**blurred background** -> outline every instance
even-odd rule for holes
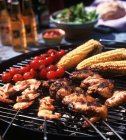
[[[0,52],[4,52],[2,56],[10,59],[10,53],[8,53],[6,57],[5,53],[12,48],[13,48],[12,54],[14,54],[28,48],[32,51],[31,44],[35,47],[35,50],[42,47],[49,46],[44,40],[43,36],[43,32],[47,29],[54,28],[59,28],[65,30],[65,35],[62,40],[58,45],[77,45],[81,44],[87,40],[92,38],[98,40],[102,39],[111,40],[121,41],[125,42],[126,41],[125,37],[126,33],[126,0],[0,0],[0,2],[5,2],[6,4],[5,11],[6,9],[6,17],[4,10],[3,11],[0,4],[0,17],[1,28],[0,33]],[[76,15],[77,20],[70,25],[69,22],[63,22],[59,19],[54,17],[54,18],[51,22],[50,18],[54,13],[60,10],[64,11],[66,7],[69,10],[72,5],[76,6],[81,3],[85,7],[81,7],[78,11],[84,9],[79,16],[81,15],[84,22],[80,23],[78,22],[81,18]],[[15,1],[19,2],[19,6],[21,10],[20,15],[20,23],[21,25],[23,20],[25,27],[20,28],[14,29],[18,23],[14,22],[13,24],[12,10],[11,8]],[[87,17],[85,16],[85,12],[84,14],[86,8],[94,8],[94,13],[92,17],[90,13],[91,20],[83,19],[85,18],[89,19],[89,14],[87,11]],[[23,8],[23,3],[29,1],[33,4],[29,8]],[[9,35],[6,31],[9,27],[13,34]],[[26,30],[26,37],[22,36],[23,30]],[[12,37],[12,42],[10,43],[7,42],[9,37]],[[54,25],[53,21],[57,21]],[[9,50],[6,46],[10,47]],[[94,16],[95,13],[98,16]],[[6,28],[4,23],[4,22],[6,23]],[[23,43],[20,42],[22,39]],[[16,13],[15,11],[14,9],[14,13]]]
[[[49,24],[49,15],[58,10],[65,9],[63,8],[70,7],[72,5],[79,4],[77,3],[83,2],[85,6],[89,6],[94,0],[31,0],[32,2],[33,9],[36,15],[37,22],[39,27],[48,26]],[[6,0],[7,4],[8,3],[12,0]],[[22,2],[22,0],[18,0],[20,1],[20,6]]]

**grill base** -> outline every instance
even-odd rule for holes
[[[75,118],[73,119],[62,118],[61,122],[59,122],[47,121],[47,134],[48,140],[57,139],[62,139],[60,138],[74,140],[80,139],[79,140],[83,139],[102,140],[104,139],[107,140],[108,136],[111,139],[123,140],[126,139],[126,105],[123,105],[125,106],[115,108],[109,111],[108,121],[97,123],[92,127],[88,129],[82,129],[80,125],[80,124],[77,123],[81,121],[80,120]],[[12,125],[7,133],[5,137],[5,140],[14,140],[18,139],[19,140],[26,139],[30,140],[31,139],[42,140],[44,135],[43,134],[43,129],[39,128],[43,126],[44,120],[42,119],[38,119],[37,117],[38,105],[38,100],[37,102],[37,106],[30,107],[29,109],[18,113],[18,114]],[[3,134],[9,124],[15,115],[17,111],[13,110],[11,105],[4,105],[0,102],[0,134]],[[33,56],[38,55],[42,53],[47,50],[42,50],[44,51],[41,51],[25,54],[16,58],[10,59],[10,60],[6,62],[1,64],[0,67],[1,67],[0,72],[2,72],[5,70],[9,69],[10,66],[13,66],[18,67],[22,65],[26,65],[32,58]],[[126,89],[126,85],[125,78],[124,79],[120,77],[119,79],[114,79],[117,87]],[[64,110],[61,108],[57,108],[58,112],[66,113],[70,114],[66,110],[65,112],[61,112]],[[124,138],[122,139],[119,138],[118,134]],[[3,84],[1,80],[0,82],[1,86]]]

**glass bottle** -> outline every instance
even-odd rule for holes
[[[10,17],[6,8],[6,5],[4,0],[0,0],[0,37],[2,45],[11,45],[11,24]]]
[[[11,9],[11,20],[12,36],[12,45],[15,51],[20,51],[18,52],[22,51],[21,52],[26,50],[27,48],[26,36],[24,24],[20,9],[20,5],[18,1],[16,0],[12,0]]]
[[[8,13],[10,16],[11,12],[11,1],[13,0],[7,0],[7,7]]]
[[[45,27],[48,28],[49,26],[49,11],[47,5],[47,1],[45,0],[38,0],[38,4],[39,2],[37,9],[38,18],[39,24],[40,29],[41,27]]]
[[[35,14],[32,8],[32,5],[31,0],[23,0],[22,3],[22,8],[23,20],[25,25],[26,35],[27,43],[28,45],[32,45],[36,44],[38,39],[37,36],[37,28]]]

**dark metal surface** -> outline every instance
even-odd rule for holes
[[[18,112],[12,109],[12,105],[8,105],[1,103],[0,104],[0,118],[1,126],[3,126],[3,130],[1,130],[1,132],[4,136],[5,140],[9,135],[13,136],[14,135],[16,140],[17,136],[16,133],[22,133],[19,135],[22,135],[26,133],[31,136],[32,138],[36,135],[36,139],[50,139],[55,138],[55,139],[59,138],[80,139],[100,139],[104,140],[109,139],[115,139],[124,140],[126,137],[126,112],[125,105],[110,109],[109,114],[107,120],[99,122],[95,124],[90,123],[89,120],[83,115],[76,114],[69,111],[60,104],[55,104],[56,110],[62,114],[62,115],[61,119],[56,121],[51,121],[37,118],[37,114],[39,105],[39,98],[31,107],[26,110]],[[0,73],[1,73],[6,70],[8,70],[10,66],[19,67],[23,65],[25,65],[29,62],[30,62],[33,56],[38,55],[46,51],[46,49],[45,49],[37,51],[26,54],[25,54],[9,60],[5,62],[0,65],[1,68]],[[117,80],[116,78],[116,86],[118,87],[125,88],[126,83],[124,79],[120,77],[119,76]],[[84,120],[87,120],[90,124],[91,126],[90,128],[86,129],[81,126]],[[2,81],[0,79],[0,85],[3,85]],[[41,97],[44,94],[41,90]],[[68,49],[67,47],[64,49]],[[59,49],[59,47],[56,48]],[[17,138],[20,139],[20,137]],[[11,131],[14,130],[16,131]]]

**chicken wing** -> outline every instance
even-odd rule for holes
[[[82,81],[80,85],[80,87],[86,90],[87,90],[87,94],[93,95],[96,94],[94,95],[98,94],[103,97],[106,98],[108,98],[112,96],[112,91],[114,87],[114,85],[110,80],[102,78],[98,78],[90,76],[89,77]]]
[[[104,105],[102,105],[96,102],[73,102],[69,104],[70,109],[75,112],[78,112],[83,113],[88,116],[89,121],[92,123],[94,123],[100,120],[103,120],[107,118],[108,114],[108,110],[106,106]],[[83,127],[87,127],[91,125],[86,121],[84,121],[83,126]]]

